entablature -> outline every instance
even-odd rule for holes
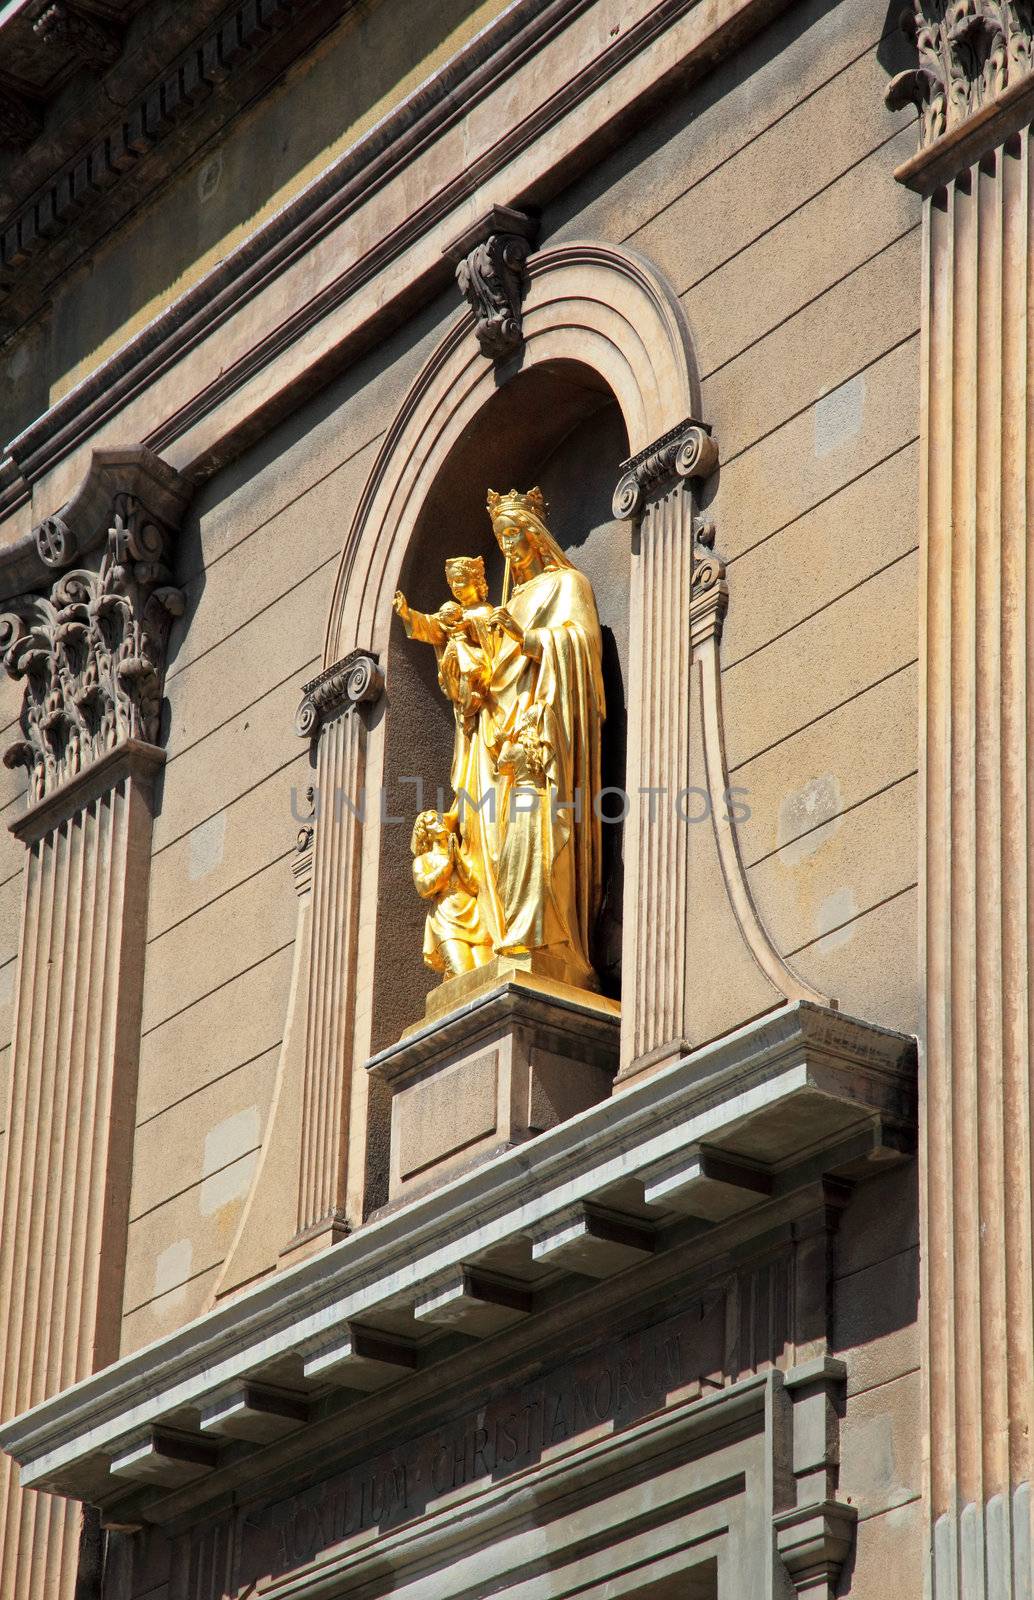
[[[692,0],[630,0],[621,5],[568,0],[516,0],[303,190],[10,441],[0,462],[0,518],[37,499],[43,513],[66,498],[81,470],[81,452],[112,435],[140,440],[194,480],[209,476],[446,287],[453,267],[446,253],[495,205],[541,205],[619,139],[631,120],[675,83],[684,84],[773,18],[784,0],[722,0],[718,8],[702,8]],[[516,102],[527,109],[516,123],[507,108]]]
[[[409,1415],[444,1359],[464,1356],[467,1392],[499,1341],[518,1333],[528,1352],[538,1342],[555,1353],[564,1304],[573,1331],[584,1319],[571,1298],[622,1273],[621,1304],[636,1295],[634,1269],[656,1290],[723,1262],[729,1226],[760,1237],[805,1208],[845,1200],[851,1183],[911,1154],[915,1116],[915,1041],[809,1003],[795,1003],[747,1025],[518,1148],[511,1149],[423,1196],[385,1211],[338,1244],[245,1291],[171,1336],[128,1356],[3,1426],[0,1443],[22,1466],[22,1484],[99,1503],[114,1524],[169,1520],[190,1499],[192,1510],[268,1476],[273,1448],[278,1472],[304,1476],[311,1442],[354,1429],[359,1404],[365,1431],[401,1397]],[[797,1361],[823,1352],[796,1345]]]

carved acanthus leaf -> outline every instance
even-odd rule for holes
[[[915,0],[902,19],[903,29],[916,45],[919,65],[894,77],[885,91],[885,100],[892,111],[914,102],[919,114],[920,148],[925,147],[960,124],[1031,72],[1034,13],[1030,0],[938,0]]]
[[[324,723],[341,710],[350,710],[362,703],[375,701],[381,693],[384,680],[376,655],[358,648],[303,686],[303,697],[296,715],[295,725],[298,736],[309,740],[318,737]]]
[[[69,570],[56,580],[49,595],[23,597],[0,618],[0,650],[7,673],[25,682],[20,738],[4,752],[5,765],[27,767],[31,802],[37,802],[73,780],[101,756],[129,739],[155,744],[158,739],[166,647],[171,619],[183,612],[183,595],[168,582],[168,531],[154,521],[134,495],[116,495],[113,521],[99,568]]]
[[[639,516],[648,498],[679,480],[703,480],[714,471],[718,463],[718,447],[707,425],[688,419],[622,464],[621,475],[613,497],[613,513],[616,518],[627,519]]]

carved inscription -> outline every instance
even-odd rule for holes
[[[386,1529],[418,1516],[443,1497],[484,1480],[497,1480],[535,1464],[545,1455],[597,1429],[623,1427],[671,1403],[723,1385],[726,1296],[717,1289],[680,1314],[643,1331],[615,1341],[473,1411],[308,1489],[245,1515],[242,1531],[242,1583],[276,1576],[309,1563],[325,1551],[372,1527]]]

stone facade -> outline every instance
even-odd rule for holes
[[[0,798],[0,1600],[241,1600],[241,1596],[678,1600],[903,1595],[1013,1600],[1030,1590],[1032,1311],[1026,709],[1030,27],[1023,9],[917,4],[909,25],[868,0],[251,0],[34,2],[0,9],[0,635],[6,754]],[[603,992],[582,1008],[502,967],[487,998],[431,1003],[407,844],[414,814],[447,778],[452,728],[433,678],[394,625],[394,590],[434,607],[446,554],[484,554],[493,595],[502,583],[484,491],[541,483],[556,537],[592,581],[603,631],[605,825],[597,961]]]

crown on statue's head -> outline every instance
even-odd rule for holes
[[[502,494],[488,489],[487,498],[487,508],[493,521],[504,515],[516,515],[529,513],[539,520],[544,521],[547,508],[545,499],[540,488],[536,486],[525,493],[512,489]]]

